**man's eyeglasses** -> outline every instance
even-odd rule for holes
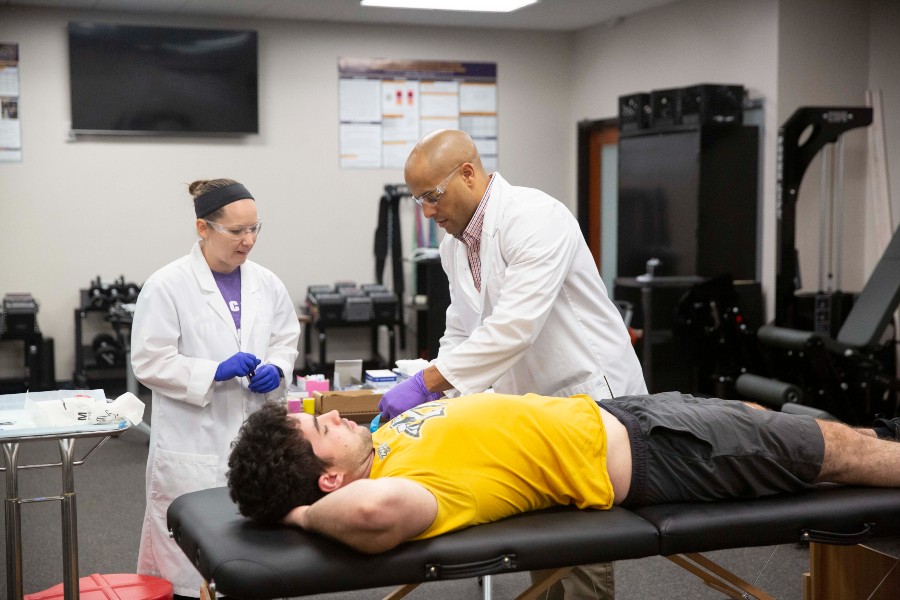
[[[451,179],[465,162],[464,162],[459,165],[440,183],[436,186],[434,190],[426,192],[419,196],[414,198],[415,202],[420,206],[428,205],[428,206],[432,207],[436,206],[446,190],[448,184]]]
[[[249,226],[231,227],[226,227],[219,223],[205,219],[204,220],[206,223],[218,232],[232,239],[237,240],[243,239],[245,235],[249,234],[256,238],[261,230],[262,222],[258,220],[255,224]]]

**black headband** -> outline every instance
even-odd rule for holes
[[[226,186],[215,188],[194,198],[196,218],[202,218],[227,205],[235,201],[243,199],[254,199],[247,189],[241,183],[234,183]]]

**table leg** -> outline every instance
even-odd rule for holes
[[[19,443],[4,443],[3,448],[6,466],[6,484],[7,490],[5,504],[6,547],[7,585],[7,595],[12,600],[21,600],[24,594],[23,587],[23,579],[21,537],[20,502],[17,486],[18,457]]]
[[[59,439],[61,461],[62,481],[61,515],[62,520],[64,587],[64,600],[79,600],[80,591],[79,587],[78,564],[77,524],[76,501],[74,487],[74,439]]]
[[[303,341],[303,353],[304,367],[308,367],[307,362],[311,353],[311,335],[310,331],[312,326],[311,322],[301,322]]]
[[[652,289],[648,286],[641,288],[641,294],[643,318],[643,353],[642,351],[644,377],[648,391],[652,394],[657,392],[654,385],[653,378],[653,360],[652,360],[654,335],[652,321]]]
[[[395,324],[392,323],[387,326],[389,350],[389,364],[388,369],[393,369],[396,365],[396,347]],[[401,333],[401,348],[403,348],[403,336]]]
[[[125,363],[126,385],[126,391],[137,397],[139,396],[139,388],[137,380],[132,368],[131,361],[131,353],[130,344],[127,340],[124,347]]]
[[[318,369],[324,374],[326,367],[326,336],[325,332],[320,328],[318,333],[319,353],[319,364]]]
[[[482,598],[484,600],[492,600],[492,578],[489,574],[482,577],[482,585],[483,589]]]

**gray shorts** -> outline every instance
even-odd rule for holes
[[[668,391],[657,395],[621,397],[603,401],[599,404],[619,419],[627,428],[632,448],[633,466],[630,490],[623,504],[627,506],[693,501],[709,501],[730,498],[750,498],[809,489],[820,471],[824,456],[824,440],[820,428],[812,417],[751,408],[739,401],[699,398]]]

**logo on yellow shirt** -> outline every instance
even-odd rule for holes
[[[383,460],[390,452],[390,447],[385,441],[378,446],[376,450],[377,456],[378,454],[379,459]]]
[[[434,402],[423,404],[408,410],[392,420],[389,425],[391,429],[415,439],[421,439],[422,429],[427,421],[433,418],[446,416],[446,406],[444,403]]]

